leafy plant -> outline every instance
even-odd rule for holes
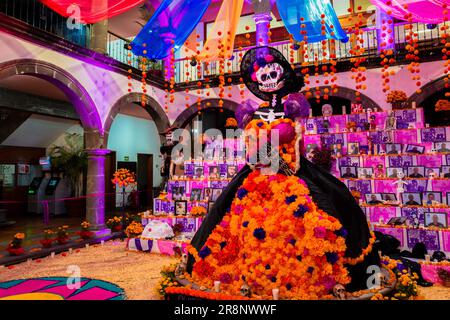
[[[84,149],[83,138],[79,133],[66,133],[65,138],[65,146],[53,146],[50,151],[50,154],[52,158],[52,164],[53,168],[62,172],[67,180],[71,188],[72,195],[77,197],[82,195],[82,175],[87,168],[88,156]]]

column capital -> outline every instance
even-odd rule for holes
[[[255,24],[265,23],[269,23],[272,19],[270,12],[266,12],[262,13],[255,13],[253,16],[253,18],[255,22]]]
[[[88,155],[89,156],[105,156],[111,152],[111,150],[107,149],[85,149],[85,151]]]

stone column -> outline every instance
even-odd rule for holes
[[[268,34],[269,30],[270,30],[268,26],[272,18],[269,11],[264,13],[258,13],[253,16],[256,26],[256,45],[259,46],[268,46],[269,44],[269,38]]]
[[[390,50],[395,50],[395,37],[394,18],[389,15],[381,9],[377,8],[376,11],[376,29],[377,33],[378,51],[379,52],[384,49],[387,50],[392,49]],[[383,42],[384,46],[380,46]]]
[[[100,53],[105,54],[107,53],[108,33],[108,20],[103,20],[103,21],[96,23],[91,26],[91,30],[90,35],[91,33],[90,44],[90,49],[91,49]]]
[[[106,228],[105,221],[105,159],[110,150],[106,149],[87,149],[88,157],[87,186],[86,219],[91,225],[92,230],[96,231],[97,236],[109,234],[109,229]]]

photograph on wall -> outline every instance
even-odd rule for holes
[[[202,166],[197,166],[199,165],[195,166],[194,171],[194,178],[200,178],[204,176],[204,167]]]
[[[213,179],[217,179],[220,178],[219,167],[220,166],[209,166],[209,177]]]
[[[235,165],[228,165],[227,168],[227,175],[226,177],[230,179],[234,178],[236,175],[238,171],[237,166]]]
[[[372,192],[372,188],[371,181],[369,180],[357,180],[356,182],[357,192],[358,190],[361,194],[365,194],[370,193]]]
[[[357,169],[357,176],[358,178],[367,179],[371,179],[373,176],[373,168],[371,167],[360,167],[358,168]]]
[[[422,194],[423,204],[423,205],[430,206],[438,205],[442,203],[442,192],[428,191]]]
[[[219,174],[220,178],[226,178],[227,176],[227,168],[229,164],[227,163],[219,163]]]
[[[397,143],[390,143],[385,145],[385,153],[388,155],[397,155],[401,153],[402,151],[402,145]]]
[[[181,186],[179,187],[173,187],[172,190],[172,199],[175,200],[181,200],[185,195],[185,187],[181,187]]]
[[[441,174],[441,168],[439,167],[426,167],[425,170],[425,178],[439,178]]]
[[[423,154],[425,150],[425,146],[413,144],[406,144],[405,148],[404,153],[409,154]]]
[[[450,191],[446,193],[446,202],[447,206],[450,206]]]
[[[409,178],[424,178],[425,176],[425,167],[421,166],[409,166],[408,169],[407,173]]]
[[[340,168],[341,177],[344,178],[357,178],[357,168],[353,166],[345,166]]]
[[[447,140],[446,137],[446,133],[445,128],[441,127],[437,128],[422,128],[421,131],[421,138],[422,142],[433,142],[435,143],[440,142],[444,142]]]
[[[421,193],[413,192],[406,192],[401,194],[402,199],[402,203],[403,205],[412,206],[417,206],[421,205]]]
[[[208,188],[204,188],[204,195],[203,199],[208,201],[208,200],[212,199],[212,188],[210,187],[206,187]]]
[[[183,200],[179,201],[175,201],[175,215],[177,216],[182,215],[186,215],[187,213],[187,201]]]
[[[175,224],[177,224],[181,225],[181,228],[180,232],[185,233],[194,233],[196,230],[196,222],[194,218],[176,218],[175,220]]]
[[[195,170],[195,166],[193,162],[185,162],[184,167],[184,172],[187,177],[191,177],[191,179],[194,175]]]
[[[442,166],[441,169],[441,176],[444,178],[450,178],[450,166]]]
[[[370,151],[369,145],[360,145],[359,147],[359,151],[360,155],[368,155],[369,153],[369,149]]]
[[[376,205],[383,204],[383,202],[382,195],[379,193],[368,193],[370,194],[365,194],[365,199],[367,204],[370,205]]]
[[[442,212],[428,212],[426,213],[425,214],[425,227],[429,227],[443,229],[448,227],[447,214],[448,213]]]
[[[444,141],[446,142],[436,142],[433,144],[433,148],[436,152],[441,153],[450,153],[450,142],[448,141]]]
[[[224,190],[217,188],[213,188],[212,190],[211,197],[211,201],[216,201],[222,192]]]
[[[344,135],[341,133],[336,133],[334,134],[325,134],[321,136],[321,141],[323,146],[328,146],[330,147],[335,144],[344,144]]]
[[[347,144],[347,154],[350,155],[359,155],[359,143],[357,142],[352,142]]]
[[[399,167],[400,168],[392,167],[388,167],[387,170],[387,177],[390,178],[397,179],[399,178],[398,175],[403,173],[406,177],[405,170],[403,168]]]
[[[199,188],[193,188],[191,191],[190,196],[190,200],[193,201],[199,201],[203,199],[202,194],[203,189]]]
[[[332,154],[333,155],[336,157],[341,157],[342,155],[342,144],[338,143],[340,144],[332,144],[330,147]]]
[[[393,204],[397,202],[397,197],[395,193],[382,193],[381,196],[382,200],[386,203],[391,204]]]

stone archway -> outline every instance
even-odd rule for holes
[[[184,128],[189,121],[198,113],[199,109],[197,103],[196,103],[185,109],[184,111],[180,113],[174,122],[173,125],[179,128]],[[220,99],[213,98],[209,99],[202,100],[200,107],[200,110],[203,110],[211,108],[218,108],[218,103]],[[222,108],[235,112],[239,105],[237,102],[229,100],[222,99],[223,103]]]
[[[105,156],[108,152],[105,148],[102,123],[95,104],[86,89],[67,71],[53,64],[43,61],[31,59],[18,59],[0,63],[0,79],[22,75],[33,76],[48,81],[59,89],[66,95],[73,105],[77,113],[79,114],[85,137],[85,147],[88,154],[87,184],[86,193],[88,195],[86,201],[86,218],[91,224],[91,228],[101,233],[105,231],[104,189],[105,185],[104,174],[104,166]]]
[[[105,141],[107,141],[107,137],[112,124],[115,118],[120,111],[121,107],[131,103],[139,104],[139,107],[141,107],[142,93],[133,92],[125,95],[118,99],[115,103],[110,110],[106,120],[104,126]],[[148,112],[152,119],[154,121],[159,132],[163,131],[170,126],[170,122],[168,117],[158,102],[153,98],[147,95],[146,96],[146,100],[147,102],[144,108]]]
[[[333,89],[329,86],[322,86],[318,88],[323,92],[324,89],[329,89],[330,95],[330,96],[334,96],[346,99],[352,101],[354,101],[356,96],[356,91],[352,89],[346,87],[342,87],[338,86],[338,91],[335,93],[331,93]],[[370,108],[373,110],[378,111],[382,111],[382,109],[376,102],[366,95],[362,93],[360,93],[361,103],[365,109]],[[311,89],[310,93],[311,92],[315,91],[315,87]],[[303,94],[305,94],[305,91],[302,91]]]
[[[447,83],[443,80],[447,77],[445,76],[442,77],[437,79],[430,82],[429,82],[420,88],[421,92],[419,93],[416,92],[409,97],[407,101],[412,103],[414,100],[419,108],[423,102],[430,96],[437,92],[442,90],[445,89],[445,84]]]
[[[31,59],[18,59],[0,63],[0,80],[11,76],[22,75],[35,76],[51,83],[60,89],[69,98],[80,118],[83,127],[86,131],[102,133],[102,127],[101,120],[96,108],[95,104],[86,89],[68,72],[50,63],[43,61]]]

